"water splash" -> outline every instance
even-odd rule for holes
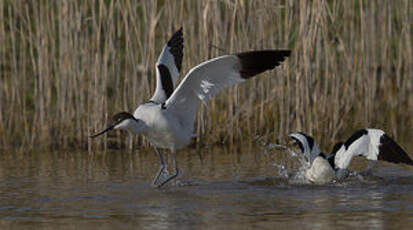
[[[301,151],[297,149],[296,151],[286,145],[264,141],[262,137],[256,137],[256,141],[263,147],[263,152],[265,155],[278,154],[286,154],[287,160],[281,163],[277,162],[273,162],[272,165],[276,168],[277,174],[279,178],[287,180],[289,184],[311,184],[311,182],[306,179],[306,171],[312,166],[307,158]],[[354,171],[350,171],[348,176],[344,179],[348,182],[356,179],[359,182],[367,182],[372,183],[368,181],[371,177],[370,170],[371,172],[371,167],[369,167],[365,170],[360,172]],[[336,183],[339,181],[333,180],[332,183]],[[341,185],[344,181],[340,181]],[[377,182],[377,179],[372,180]]]
[[[267,155],[274,153],[274,149],[280,151],[287,153],[288,161],[291,161],[295,167],[290,168],[286,166],[288,162],[282,163],[273,162],[272,164],[277,170],[279,178],[287,179],[289,183],[294,184],[298,184],[309,183],[307,179],[305,178],[305,174],[306,170],[311,166],[304,154],[295,151],[285,145],[273,143],[268,143],[263,140],[258,139],[259,143],[264,147],[264,154]]]
[[[291,177],[289,181],[290,183],[297,184],[305,184],[310,182],[305,178],[305,174],[307,170],[308,169],[309,169],[311,165],[310,164],[306,157],[305,158],[304,154],[297,153],[294,151],[290,149],[287,149],[287,151],[293,160],[294,160],[298,161],[299,165],[298,169],[297,169]]]
[[[278,175],[282,178],[288,179],[289,177],[289,173],[286,167],[284,167],[286,166],[282,164],[278,164],[274,162],[274,163],[271,164],[278,169]]]

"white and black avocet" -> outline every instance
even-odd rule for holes
[[[160,162],[160,167],[153,181],[153,186],[160,187],[177,176],[179,172],[176,160],[176,150],[181,149],[190,144],[194,134],[194,123],[198,108],[199,101],[206,103],[224,89],[252,78],[263,72],[273,69],[281,64],[290,54],[291,50],[264,50],[252,51],[217,57],[206,61],[192,68],[178,86],[177,84],[183,56],[183,34],[181,28],[172,37],[165,46],[156,64],[156,76],[157,82],[154,96],[147,102],[137,107],[133,114],[126,112],[117,113],[112,118],[112,122],[102,131],[91,136],[93,138],[101,135],[111,130],[121,129],[130,131],[131,133],[144,135],[154,147]],[[169,149],[173,155],[175,173],[163,181],[159,181],[160,176],[166,167],[160,149]]]
[[[321,184],[327,183],[332,181],[335,179],[340,180],[344,178],[349,174],[347,169],[350,164],[351,160],[354,156],[363,156],[367,159],[372,162],[379,160],[395,163],[402,163],[410,165],[413,165],[413,161],[405,151],[391,138],[383,131],[379,129],[360,129],[344,142],[337,143],[329,155],[322,153],[313,138],[302,132],[298,132],[290,133],[289,135],[299,147],[309,161],[310,166],[305,173],[305,178],[314,183]]]

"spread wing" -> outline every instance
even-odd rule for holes
[[[153,96],[152,95],[151,101],[159,104],[163,103],[170,97],[174,90],[180,73],[183,55],[183,38],[182,27],[179,30],[175,32],[167,43],[164,47],[157,61],[156,66],[156,89]]]
[[[403,163],[413,165],[413,162],[407,153],[394,141],[383,131],[379,129],[361,129],[354,133],[341,147],[337,152],[335,158],[335,164],[337,168],[345,169],[350,165],[351,159],[355,156],[363,156],[370,160],[382,160],[395,163]]]
[[[289,137],[292,138],[299,147],[303,154],[307,157],[309,162],[312,163],[314,159],[318,156],[322,154],[324,157],[324,155],[319,149],[317,144],[314,139],[310,136],[302,132],[294,132],[289,134]]]
[[[241,82],[267,70],[273,69],[285,60],[290,54],[291,50],[264,50],[262,51],[254,51],[230,55],[222,56],[206,61],[191,69],[177,88],[166,102],[164,108],[176,115],[183,127],[192,130],[198,107],[198,99],[206,103],[213,97],[223,89]]]
[[[377,158],[378,160],[382,160],[394,163],[404,163],[409,165],[413,165],[413,161],[412,160],[409,156],[394,140],[385,134],[380,138],[380,144],[378,148],[378,153],[379,153]]]

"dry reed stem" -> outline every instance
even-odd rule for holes
[[[120,133],[91,142],[87,137],[92,132],[103,127],[112,114],[121,110],[133,111],[139,103],[145,102],[153,92],[155,85],[155,62],[162,47],[174,30],[183,25],[185,44],[183,66],[183,73],[198,63],[219,55],[257,49],[288,48],[293,50],[292,55],[283,66],[247,83],[227,90],[210,103],[209,107],[199,109],[196,127],[199,142],[206,143],[222,142],[232,144],[256,135],[264,135],[271,140],[284,138],[289,131],[301,130],[317,136],[323,146],[329,146],[335,141],[348,135],[358,127],[381,127],[407,146],[412,137],[413,115],[413,69],[411,39],[412,4],[409,0],[386,1],[371,0],[331,1],[322,0],[246,1],[242,0],[168,1],[57,1],[45,0],[41,1],[0,1],[0,143],[2,147],[25,146],[86,147],[90,150],[115,146],[132,148],[138,145],[148,145],[142,138]]]

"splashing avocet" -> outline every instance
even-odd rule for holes
[[[391,138],[383,131],[379,129],[362,129],[357,131],[349,138],[344,143],[340,142],[335,145],[331,154],[327,155],[321,152],[313,138],[302,132],[298,132],[290,133],[289,135],[296,143],[308,159],[310,166],[305,173],[305,178],[314,183],[321,184],[328,183],[335,179],[340,180],[346,177],[350,173],[347,169],[351,161],[354,156],[365,156],[369,161],[369,168],[371,168],[376,160],[381,160],[396,163],[404,163],[409,165],[413,165],[413,162],[407,153]]]

